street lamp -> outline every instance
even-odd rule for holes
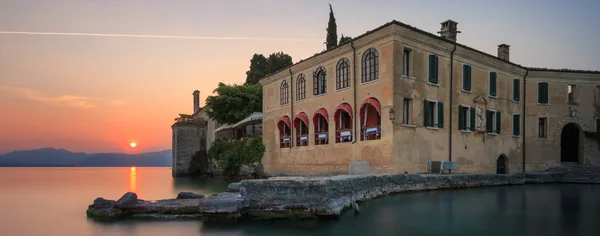
[[[389,113],[389,119],[392,121],[396,120],[395,119],[395,110],[392,108],[390,108]]]

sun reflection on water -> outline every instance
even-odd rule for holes
[[[135,167],[131,167],[130,170],[130,183],[129,192],[133,192],[136,193],[136,180],[137,178],[136,173],[136,169]]]

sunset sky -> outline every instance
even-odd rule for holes
[[[328,3],[332,3],[338,26],[338,38],[342,34],[354,37],[394,19],[433,33],[439,30],[441,22],[451,18],[459,23],[459,42],[495,55],[499,43],[511,44],[511,60],[526,66],[600,70],[600,14],[600,1],[588,0],[568,1],[497,1],[485,0],[463,1],[392,1],[308,0],[234,1],[150,0],[146,1],[90,0],[86,1],[66,0],[0,0],[0,153],[16,150],[52,147],[84,152],[145,152],[171,148],[171,126],[178,113],[192,113],[192,91],[201,90],[201,105],[219,82],[243,84],[250,59],[254,53],[268,54],[279,51],[289,54],[296,62],[323,50],[329,11]],[[129,146],[130,141],[138,142],[138,147],[133,151]],[[151,37],[139,35],[166,36]]]

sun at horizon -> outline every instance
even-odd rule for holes
[[[130,142],[129,146],[132,148],[134,148],[138,145],[134,142]]]

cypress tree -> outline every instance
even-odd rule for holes
[[[327,30],[326,45],[326,49],[328,50],[337,46],[337,27],[334,15],[331,4],[329,4],[330,8],[329,19]]]

